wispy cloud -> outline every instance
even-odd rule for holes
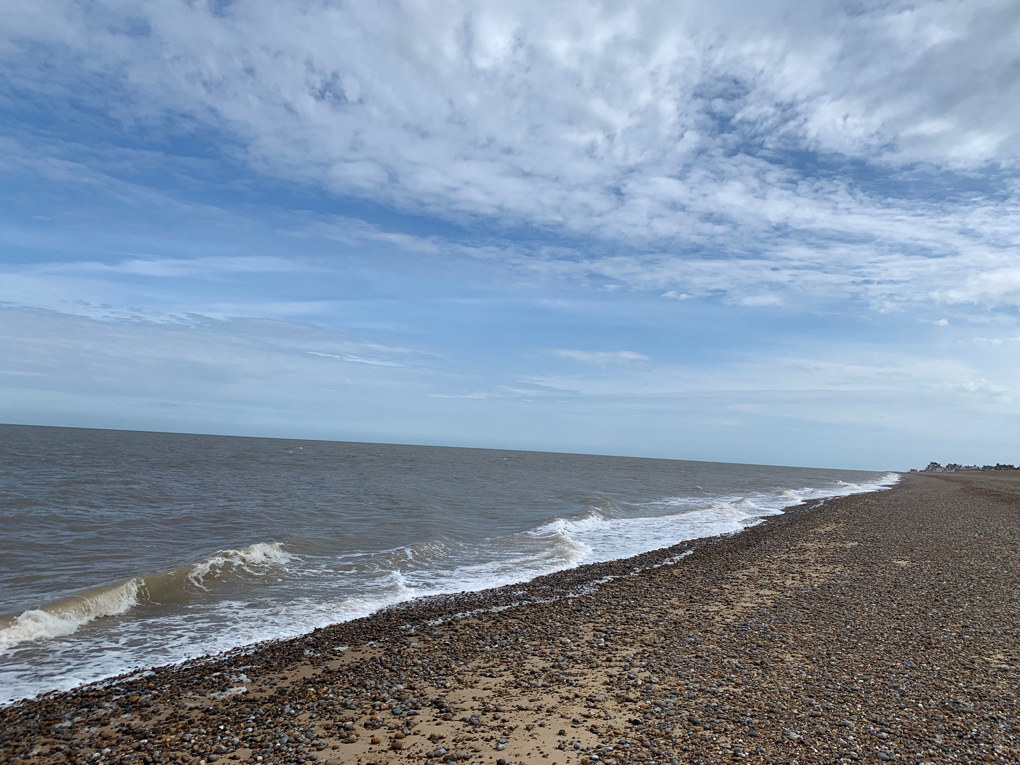
[[[311,355],[327,358],[337,359],[348,362],[362,364],[366,364],[371,366],[392,367],[398,367],[403,365],[396,362],[378,359],[361,357],[348,354],[342,355],[326,353],[314,351],[306,351]]]
[[[429,218],[487,228],[489,241],[416,233],[350,216],[322,219],[294,232],[350,244],[364,242],[426,254],[457,251],[479,257],[507,256],[546,273],[592,275],[673,297],[722,295],[744,306],[794,305],[809,297],[848,296],[881,310],[934,300],[997,306],[1014,299],[992,274],[1007,264],[1020,237],[1014,169],[1020,141],[1020,92],[1013,32],[1018,23],[1010,3],[885,3],[848,10],[838,3],[817,3],[808,14],[794,3],[725,2],[681,13],[668,2],[623,7],[591,2],[550,8],[542,3],[517,4],[512,12],[468,2],[438,11],[408,4],[323,6],[250,0],[221,7],[170,2],[84,5],[68,0],[42,0],[28,8],[10,8],[0,49],[10,81],[22,92],[53,100],[79,91],[137,127],[138,115],[217,131],[251,170]],[[52,178],[103,185],[121,183],[124,200],[147,192],[139,177],[159,162],[157,151],[88,149],[72,159],[54,156],[54,141],[12,154]],[[65,73],[57,80],[38,77],[40,56]],[[133,264],[133,268],[173,274],[188,264]],[[522,228],[540,235],[538,243],[513,241]],[[556,248],[540,241],[547,233],[561,239]],[[208,172],[192,157],[190,175]]]
[[[620,406],[610,431],[664,428],[663,410],[703,424],[701,443],[721,421],[736,427],[780,416],[850,428],[855,420],[894,423],[900,435],[923,431],[932,407],[955,412],[1015,411],[1017,367],[1007,352],[1018,332],[1020,219],[1020,16],[1010,1],[862,3],[729,0],[680,8],[676,3],[436,4],[246,0],[228,3],[41,0],[5,6],[0,42],[5,118],[0,144],[0,282],[7,379],[38,382],[36,403],[51,394],[81,412],[107,386],[136,401],[230,402],[296,417],[293,396],[306,396],[318,413],[342,390],[364,434],[389,413],[402,437],[476,426],[481,434],[554,422],[585,448],[593,412]],[[92,387],[88,395],[57,385],[71,358]],[[465,425],[458,402],[480,419]],[[376,395],[397,385],[407,396]],[[674,444],[675,421],[660,442]]]
[[[557,349],[552,351],[555,355],[575,361],[584,363],[603,364],[622,364],[651,361],[650,357],[629,350],[615,351],[593,351]]]
[[[184,259],[180,258],[133,258],[111,263],[91,261],[44,265],[40,267],[40,271],[56,273],[113,273],[138,276],[167,278],[193,276],[202,276],[226,273],[280,273],[304,270],[309,267],[295,260],[269,256],[253,256],[241,257],[225,257]]]
[[[995,306],[1003,305],[1020,306],[1020,267],[1011,267],[972,275],[966,278],[963,284],[955,288],[937,293],[937,297],[949,303],[968,303]]]
[[[533,380],[549,389],[577,395],[601,397],[640,396],[666,397],[696,394],[752,393],[856,393],[940,396],[948,394],[973,394],[969,405],[1000,404],[1003,398],[1008,398],[1013,409],[1020,404],[1020,386],[1007,379],[989,380],[974,366],[957,360],[916,357],[861,350],[851,359],[833,359],[819,350],[818,355],[810,357],[757,357],[712,366],[661,364],[643,371],[612,377],[556,373],[537,377]],[[987,394],[994,394],[995,402],[988,401]]]

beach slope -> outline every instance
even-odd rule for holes
[[[30,701],[0,710],[0,762],[498,763],[761,762],[1020,762],[1017,697],[1020,675],[1020,475],[976,473],[908,476],[890,491],[810,503],[734,536],[556,574],[519,587],[420,601],[299,638]]]

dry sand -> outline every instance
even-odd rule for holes
[[[522,586],[417,602],[291,640],[28,702],[0,710],[0,762],[371,763],[546,763],[560,765],[644,762],[1020,762],[1017,696],[1020,678],[1020,474],[911,475],[892,491],[811,503],[737,535],[556,574]]]

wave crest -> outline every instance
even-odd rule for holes
[[[86,624],[100,617],[121,615],[137,605],[140,582],[136,579],[130,579],[116,585],[60,600],[37,609],[30,609],[11,619],[0,621],[0,651],[27,642],[54,638],[72,634]]]
[[[292,559],[291,555],[283,550],[280,542],[256,543],[244,548],[220,551],[203,561],[192,566],[187,578],[194,585],[204,590],[208,589],[205,585],[206,578],[211,576],[217,579],[223,572],[241,570],[251,574],[257,574],[256,568],[285,564]]]
[[[257,576],[268,568],[285,564],[293,557],[283,550],[281,543],[254,543],[246,548],[222,550],[197,563],[145,577],[136,577],[55,601],[10,617],[0,617],[0,652],[24,643],[64,637],[73,634],[86,624],[103,617],[119,616],[144,603],[170,602],[188,599],[189,585],[207,592],[207,578],[217,579],[227,572],[243,571]]]

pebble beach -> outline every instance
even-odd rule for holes
[[[286,641],[273,641],[203,660],[152,670],[0,708],[0,761],[23,763],[409,763],[454,765],[771,762],[1020,762],[1017,697],[1020,682],[1020,477],[1008,473],[907,475],[893,490],[806,503],[738,534],[697,541],[623,560],[587,565],[499,589],[422,599]]]

